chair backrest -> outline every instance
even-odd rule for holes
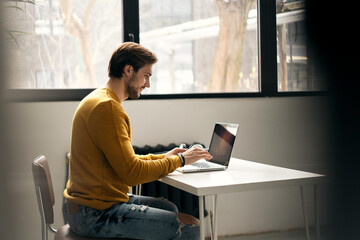
[[[47,224],[54,224],[54,214],[53,207],[55,203],[54,193],[53,188],[48,162],[45,156],[39,156],[33,161],[32,168],[37,197],[40,211],[42,219]]]

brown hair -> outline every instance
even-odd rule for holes
[[[119,48],[114,51],[109,62],[108,69],[108,76],[111,77],[121,78],[123,73],[124,67],[127,65],[131,65],[134,69],[135,73],[142,67],[147,64],[155,64],[158,60],[155,54],[151,52],[151,51],[144,47],[139,44],[132,42],[125,42],[119,46]]]

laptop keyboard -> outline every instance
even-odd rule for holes
[[[194,166],[201,168],[209,168],[214,167],[214,164],[209,163],[205,161],[198,161],[194,163],[191,164]]]

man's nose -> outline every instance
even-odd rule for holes
[[[145,83],[145,87],[150,88],[150,79],[146,79]]]

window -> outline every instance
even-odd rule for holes
[[[7,1],[5,22],[8,38],[6,42],[8,53],[7,62],[11,80],[8,84],[10,98],[40,101],[80,100],[94,88],[101,86],[107,79],[107,65],[113,50],[123,41],[135,41],[154,51],[158,55],[159,61],[154,67],[150,88],[143,92],[143,98],[204,97],[280,96],[317,94],[326,89],[324,78],[316,75],[315,59],[309,46],[306,34],[306,6],[303,0],[127,0],[40,0],[18,1]]]
[[[13,37],[6,42],[10,46],[8,54],[9,58],[10,77],[9,88],[14,89],[52,89],[95,88],[103,84],[107,79],[107,65],[110,57],[115,48],[122,42],[122,1],[116,0],[103,0],[99,1],[87,0],[36,0],[32,2],[16,1],[8,2],[7,18],[13,21],[7,21],[7,29],[22,29],[13,32]]]
[[[158,55],[159,61],[154,67],[151,87],[145,92],[154,94],[169,93],[208,93],[241,92],[259,92],[258,67],[257,14],[257,1],[253,0],[236,1],[214,0],[184,0],[180,1],[174,0],[157,0],[155,4],[150,0],[139,0],[140,26],[140,43],[152,50]]]
[[[278,86],[277,88],[279,92],[302,91],[312,91],[327,90],[323,80],[319,80],[314,73],[314,60],[308,48],[307,40],[305,0],[276,0],[276,18],[277,24],[276,28],[277,36],[277,53],[278,75]]]

